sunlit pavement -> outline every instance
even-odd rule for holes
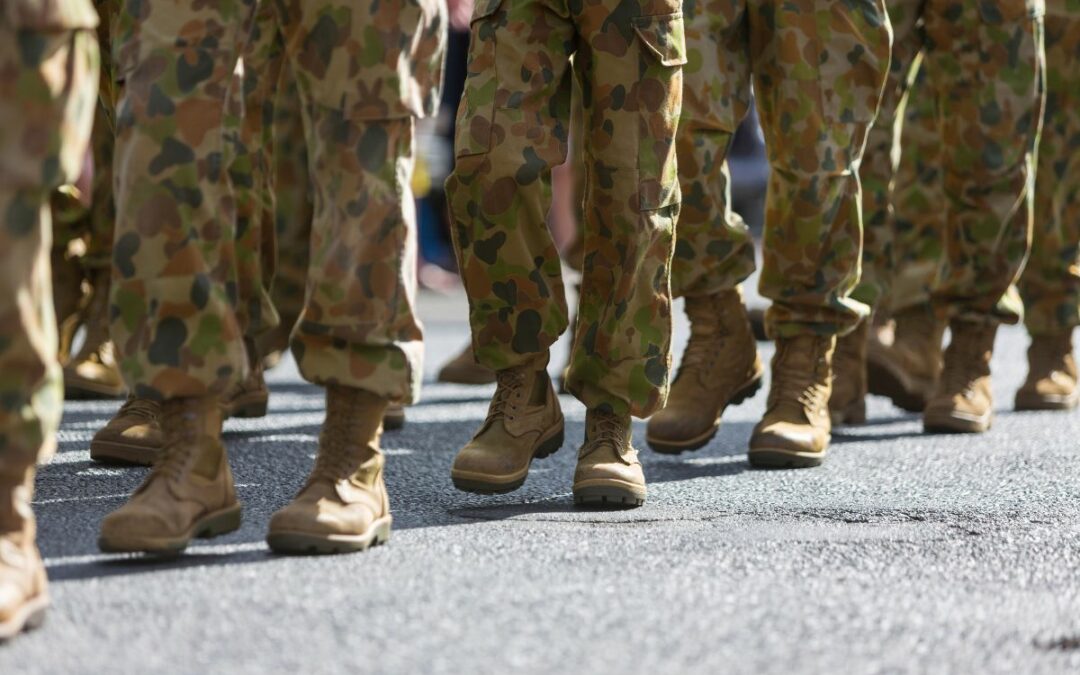
[[[75,401],[66,411],[57,458],[40,473],[35,504],[55,602],[44,628],[0,648],[0,673],[79,673],[560,672],[617,673],[969,672],[974,673],[1075,672],[1080,663],[1080,413],[1012,413],[1012,396],[1025,374],[1026,335],[1017,327],[1001,331],[994,363],[997,420],[984,436],[926,436],[917,416],[903,414],[881,399],[870,399],[870,425],[836,431],[829,461],[819,469],[779,472],[751,471],[744,456],[751,427],[763,411],[766,391],[728,413],[717,439],[698,452],[675,459],[641,451],[650,491],[646,506],[629,512],[579,511],[571,504],[570,485],[585,410],[564,396],[568,442],[554,457],[536,464],[524,488],[508,496],[484,497],[455,492],[447,476],[453,455],[483,419],[492,388],[434,384],[437,366],[467,342],[463,297],[424,295],[421,304],[429,345],[424,401],[408,411],[408,425],[384,437],[395,528],[391,543],[364,554],[316,558],[272,557],[263,542],[269,515],[297,491],[312,461],[324,403],[321,391],[301,381],[290,361],[271,373],[271,414],[264,419],[228,421],[226,435],[246,520],[240,532],[192,547],[182,559],[160,562],[101,555],[96,549],[97,525],[142,480],[145,470],[107,468],[89,462],[88,441],[119,404]],[[560,344],[551,371],[561,368],[566,346]],[[679,354],[687,326],[678,324]]]

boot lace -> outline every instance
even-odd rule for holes
[[[326,480],[332,483],[342,480],[354,474],[358,470],[360,462],[358,454],[351,447],[351,443],[333,431],[328,431],[323,434],[315,465],[305,485],[310,485],[321,480]]]
[[[596,411],[591,414],[590,427],[588,437],[580,452],[582,458],[602,446],[611,445],[621,456],[626,437],[626,432],[624,424],[620,418],[612,413]]]
[[[154,462],[147,484],[157,477],[173,481],[180,480],[198,441],[198,434],[193,424],[189,423],[185,415],[163,415],[163,421],[169,420],[164,431],[166,439],[166,444]],[[146,408],[140,405],[139,412],[145,412]]]
[[[497,388],[489,409],[485,424],[504,418],[513,420],[518,405],[512,400],[524,385],[525,375],[524,371],[518,368],[499,370],[496,375],[497,379]]]
[[[817,377],[818,370],[824,366],[824,355],[818,354],[816,358],[814,371],[808,372],[789,367],[773,367],[772,372],[772,382],[768,404],[770,408],[787,400],[796,402],[807,411],[822,409],[827,403],[827,396],[828,390],[823,377]],[[779,355],[778,363],[783,361],[786,354],[782,351]],[[785,344],[781,344],[779,348],[783,350],[787,348]],[[790,392],[797,392],[793,397]]]

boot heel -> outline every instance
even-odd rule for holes
[[[732,406],[740,404],[756,395],[761,388],[763,383],[763,374],[759,373],[754,379],[737,392],[732,398],[729,404]]]
[[[562,446],[564,442],[565,427],[560,427],[559,431],[553,436],[540,444],[534,454],[534,458],[539,459],[543,459],[557,452]]]
[[[232,532],[240,528],[242,520],[242,512],[239,504],[232,508],[209,517],[204,521],[195,536],[200,539],[209,539]]]

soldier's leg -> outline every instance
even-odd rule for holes
[[[220,397],[244,377],[248,368],[242,324],[237,311],[239,281],[236,248],[235,205],[228,174],[228,158],[223,131],[227,101],[254,4],[230,0],[218,3],[150,1],[137,13],[121,13],[116,36],[117,69],[124,83],[117,107],[117,133],[114,161],[117,215],[113,253],[113,284],[111,292],[111,333],[121,357],[121,371],[133,395],[162,401],[163,457],[131,500],[103,520],[99,545],[105,551],[177,552],[184,549],[194,537],[213,537],[239,528],[240,509],[221,437],[222,415]]]
[[[958,5],[944,0],[929,0],[926,11],[927,54],[925,66],[939,102],[939,118],[942,122],[944,185],[949,207],[946,228],[946,255],[940,281],[933,290],[932,301],[941,312],[951,314],[952,341],[946,352],[943,376],[924,413],[924,425],[931,430],[978,432],[987,430],[993,420],[989,364],[998,323],[1017,323],[1023,312],[1015,292],[1008,292],[1026,261],[1031,235],[1031,205],[1035,151],[1043,99],[1042,0],[1010,0],[989,5],[980,3]]]
[[[905,96],[899,158],[891,198],[894,249],[891,260],[894,265],[883,288],[888,292],[878,304],[878,311],[891,318],[891,324],[873,325],[866,353],[868,393],[889,397],[898,407],[913,412],[921,412],[935,387],[942,367],[942,341],[946,322],[932,310],[929,297],[943,254],[946,207],[940,162],[941,140],[936,117],[936,102],[933,92],[926,83],[926,69],[920,67]]]
[[[724,408],[752,396],[760,386],[763,369],[738,285],[754,271],[754,245],[748,227],[730,207],[730,180],[726,158],[735,130],[750,106],[749,54],[739,36],[745,27],[739,6],[730,2],[683,3],[689,64],[684,68],[683,105],[676,142],[682,200],[672,265],[671,282],[673,296],[685,296],[685,307],[692,332],[665,408],[650,417],[646,439],[657,452],[677,453],[702,447],[716,434]]]
[[[1016,409],[1059,409],[1076,407],[1077,399],[1077,372],[1072,349],[1072,331],[1080,322],[1080,165],[1080,45],[1080,11],[1048,6],[1046,25],[1047,106],[1043,126],[1035,188],[1035,216],[1031,256],[1020,279],[1019,288],[1024,301],[1025,324],[1033,340],[1028,352],[1029,372],[1027,380],[1016,396]]]
[[[92,29],[97,19],[89,3],[67,3],[68,16],[42,11],[39,6],[21,16],[18,3],[0,15],[0,66],[7,75],[0,80],[0,275],[0,474],[0,574],[0,639],[10,638],[27,626],[39,624],[48,601],[45,572],[35,544],[35,527],[31,507],[35,462],[45,460],[53,452],[62,403],[61,375],[57,357],[57,333],[52,304],[49,262],[50,232],[49,192],[60,184],[74,181],[81,173],[93,117],[98,61]]]
[[[383,476],[384,459],[379,447],[383,416],[389,402],[412,402],[419,394],[423,358],[421,326],[415,314],[416,218],[411,190],[415,118],[434,114],[438,99],[447,24],[442,2],[423,0],[340,4],[335,0],[298,0],[277,5],[288,55],[301,95],[314,200],[310,262],[305,306],[293,335],[293,351],[303,377],[327,388],[327,412],[314,471],[295,500],[272,516],[267,540],[272,549],[291,553],[358,551],[389,537],[391,519]],[[326,50],[310,51],[309,45],[324,38],[328,26],[335,26],[338,41]],[[382,47],[377,59],[357,59],[373,41]]]
[[[568,325],[560,259],[545,221],[551,199],[551,169],[565,161],[571,90],[569,61],[577,43],[573,22],[547,0],[502,1],[486,0],[477,4],[472,20],[466,83],[456,125],[455,167],[446,184],[459,271],[469,298],[473,348],[478,364],[497,372],[497,390],[486,421],[471,441],[456,456],[451,475],[456,488],[488,494],[511,491],[523,484],[533,457],[544,457],[562,447],[563,419],[547,370],[549,348]],[[542,77],[522,77],[524,63],[542,64]],[[551,27],[541,36],[530,28],[543,21]]]
[[[861,251],[861,194],[857,169],[887,76],[891,31],[883,5],[864,5],[857,11],[836,3],[824,5],[809,1],[750,3],[748,10],[748,33],[756,96],[771,169],[767,202],[760,291],[774,302],[767,313],[768,331],[777,341],[768,409],[750,441],[750,462],[764,466],[812,466],[821,463],[829,441],[830,421],[827,408],[831,387],[831,365],[836,336],[851,330],[868,314],[868,307],[849,296],[858,279]],[[809,69],[799,54],[815,54],[821,65]],[[788,48],[793,44],[803,45],[796,53]]]
[[[63,365],[66,397],[113,398],[123,395],[125,387],[118,369],[108,329],[109,324],[108,309],[113,231],[115,217],[112,164],[115,133],[115,107],[118,85],[112,61],[112,30],[119,11],[119,0],[95,0],[94,5],[100,17],[98,29],[99,48],[102,58],[98,102],[91,141],[93,153],[94,173],[90,197],[90,208],[81,221],[85,239],[85,251],[78,259],[89,293],[81,299],[78,313],[62,327],[62,337],[67,340],[81,326],[84,330],[84,338],[79,350]]]
[[[670,268],[681,198],[675,142],[682,97],[682,66],[688,63],[680,2],[649,0],[636,3],[598,2],[576,16],[579,41],[573,67],[583,89],[585,174],[583,275],[574,344],[565,387],[587,406],[585,442],[580,451],[573,487],[575,502],[634,506],[643,502],[646,494],[644,477],[631,442],[631,415],[645,417],[662,408],[667,398],[670,361],[671,315]]]

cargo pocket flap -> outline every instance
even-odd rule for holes
[[[679,66],[687,64],[687,55],[682,12],[668,15],[643,17],[636,20],[634,29],[649,51],[655,55],[664,66]]]

